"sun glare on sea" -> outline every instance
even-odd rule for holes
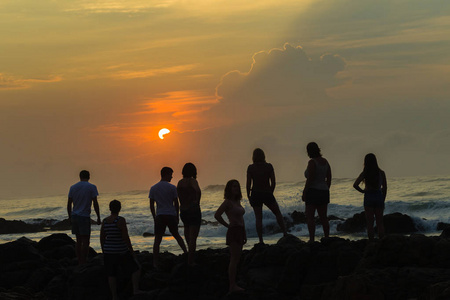
[[[170,130],[166,128],[164,128],[160,130],[158,134],[158,135],[160,139],[164,139],[164,135],[168,134],[169,132],[170,134]]]

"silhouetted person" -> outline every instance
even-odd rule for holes
[[[196,179],[197,177],[197,170],[194,164],[190,163],[186,163],[183,168],[182,171],[183,178],[178,182],[177,189],[180,205],[180,217],[184,225],[184,234],[188,247],[188,265],[194,265],[197,238],[199,233],[202,217],[200,207],[201,191],[198,183]]]
[[[246,237],[245,224],[243,216],[246,210],[242,207],[240,202],[242,198],[241,188],[239,182],[236,180],[231,180],[227,182],[224,193],[224,201],[215,213],[216,220],[223,225],[228,228],[226,236],[226,243],[229,247],[230,251],[230,260],[228,273],[229,273],[229,292],[243,291],[244,289],[238,286],[236,282],[237,267],[242,253],[242,249],[247,240]],[[227,214],[228,224],[222,217],[223,213]]]
[[[176,186],[169,184],[172,178],[173,170],[168,167],[163,167],[161,170],[161,181],[151,187],[149,194],[150,202],[150,208],[154,221],[154,227],[155,235],[153,249],[153,263],[155,268],[157,268],[160,245],[167,226],[171,234],[176,240],[185,254],[187,251],[184,241],[178,232],[179,214],[179,206]],[[155,201],[157,205],[157,209],[155,212]]]
[[[262,228],[262,209],[264,204],[273,212],[276,217],[278,224],[285,235],[287,234],[283,218],[276,200],[273,194],[276,184],[274,168],[271,164],[266,162],[264,153],[262,149],[256,148],[253,152],[252,161],[253,159],[253,164],[249,165],[247,171],[247,181],[246,186],[247,196],[254,211],[255,217],[256,228],[259,239],[259,243],[263,245]]]
[[[109,205],[111,215],[103,220],[100,232],[100,240],[102,251],[104,255],[104,265],[108,276],[108,280],[113,300],[119,300],[117,290],[117,278],[119,267],[124,271],[132,275],[133,290],[134,294],[140,293],[139,286],[139,282],[140,272],[139,267],[135,260],[135,256],[129,236],[125,218],[118,216],[121,209],[121,202],[117,200],[112,200]]]
[[[315,236],[315,211],[317,210],[324,232],[324,237],[329,237],[329,222],[327,216],[327,207],[330,200],[330,195],[329,190],[332,178],[331,168],[327,160],[323,158],[319,146],[314,142],[312,142],[307,145],[307,153],[310,158],[305,173],[306,180],[303,192],[302,199],[305,203],[305,212],[309,234],[309,242],[314,242]]]
[[[373,240],[374,238],[374,217],[375,215],[379,238],[384,237],[384,230],[383,215],[385,200],[387,193],[387,182],[385,172],[378,167],[376,156],[370,153],[365,156],[364,163],[364,167],[363,171],[354,182],[353,187],[360,192],[364,194],[364,206],[367,225],[368,239]],[[364,182],[364,189],[359,188],[360,182]]]
[[[91,229],[91,221],[90,216],[92,203],[97,216],[97,224],[101,225],[99,207],[97,199],[98,193],[96,186],[88,182],[90,178],[90,172],[84,170],[79,173],[80,181],[70,187],[68,198],[67,209],[69,220],[72,226],[72,233],[76,235],[76,254],[78,259],[78,263],[82,264],[86,263],[88,253],[89,249]]]

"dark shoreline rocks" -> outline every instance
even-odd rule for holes
[[[183,299],[283,299],[289,300],[310,299],[450,299],[450,239],[436,236],[429,237],[419,234],[406,235],[387,235],[384,239],[371,242],[365,239],[352,241],[336,237],[324,238],[319,242],[307,243],[289,234],[272,245],[259,245],[244,251],[239,264],[238,282],[247,292],[227,295],[229,254],[228,249],[204,249],[197,252],[197,267],[187,267],[185,255],[177,255],[167,252],[161,253],[161,269],[153,269],[152,254],[147,251],[136,252],[136,257],[142,268],[139,286],[145,294],[131,296],[129,274],[121,274],[119,278],[121,299],[148,300]],[[106,274],[103,265],[103,256],[91,249],[89,263],[83,266],[76,266],[74,242],[67,234],[53,234],[37,242],[24,238],[0,245],[0,299],[86,299],[105,300],[110,298]]]

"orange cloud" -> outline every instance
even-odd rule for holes
[[[48,79],[44,79],[34,78],[24,79],[13,76],[0,73],[0,90],[23,89],[25,89],[30,88],[32,83],[49,83],[62,81],[62,78],[59,76],[53,76]]]
[[[159,75],[172,74],[178,73],[191,70],[194,69],[195,65],[193,64],[189,64],[187,65],[183,65],[175,66],[164,68],[151,69],[139,71],[121,71],[116,73],[112,75],[113,78],[120,79],[130,79],[143,78],[159,76]]]

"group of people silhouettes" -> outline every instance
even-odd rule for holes
[[[128,269],[132,274],[134,292],[138,294],[139,267],[134,258],[133,248],[127,230],[126,220],[118,215],[122,204],[116,200],[111,201],[110,206],[111,215],[100,222],[100,213],[97,198],[98,194],[96,186],[88,182],[90,178],[89,172],[84,170],[80,172],[80,181],[72,186],[69,192],[67,208],[72,227],[72,233],[76,235],[76,253],[79,264],[85,263],[89,247],[90,231],[90,215],[92,203],[97,216],[97,224],[101,224],[100,240],[106,269],[113,299],[117,299],[116,280],[119,265]],[[150,210],[154,220],[153,266],[159,268],[159,251],[162,238],[167,227],[187,257],[188,266],[196,266],[195,259],[196,244],[202,220],[200,204],[201,190],[197,181],[197,170],[194,164],[186,163],[182,170],[183,177],[176,186],[170,183],[173,177],[173,170],[168,167],[161,168],[161,180],[150,188],[149,196],[150,202]],[[325,237],[329,237],[329,224],[327,216],[327,209],[330,202],[330,190],[332,175],[330,164],[322,155],[318,143],[312,142],[305,147],[310,158],[305,173],[306,180],[301,200],[305,202],[305,213],[309,235],[309,242],[315,242],[315,212],[317,211]],[[259,244],[263,244],[262,208],[264,204],[272,211],[283,234],[287,235],[285,223],[274,194],[276,183],[274,167],[266,161],[264,151],[258,148],[253,151],[252,163],[247,170],[246,193],[255,215],[256,230],[259,240]],[[229,292],[244,290],[236,284],[237,267],[242,253],[243,246],[247,241],[244,218],[245,210],[241,203],[242,195],[240,183],[234,179],[227,182],[224,193],[224,200],[215,213],[215,219],[227,228],[226,241],[230,251],[229,276]],[[369,240],[374,238],[374,221],[376,220],[379,238],[384,237],[383,212],[387,189],[386,175],[378,166],[376,156],[371,153],[365,156],[363,170],[354,183],[353,187],[364,195],[364,205]],[[178,231],[179,218],[184,224],[184,236],[187,246]],[[364,182],[364,190],[359,186]],[[228,221],[223,218],[223,214],[227,216]]]

